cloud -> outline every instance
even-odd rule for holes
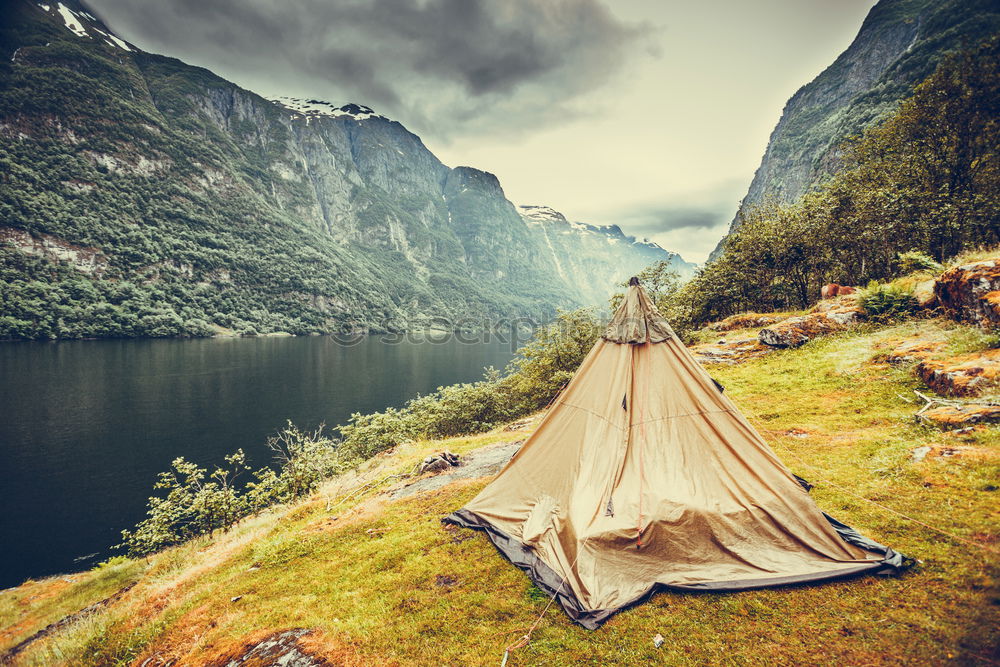
[[[745,192],[746,182],[742,179],[728,179],[708,186],[699,190],[667,196],[661,201],[646,202],[601,218],[601,222],[606,223],[613,218],[626,233],[652,239],[666,249],[678,252],[688,261],[704,262],[710,252],[725,234],[738,206],[739,197]]]
[[[94,0],[90,3],[114,30],[147,50],[162,52],[210,69],[245,86],[268,93],[330,98],[332,102],[361,102],[434,134],[501,132],[547,124],[572,113],[572,101],[602,85],[621,70],[631,55],[649,56],[651,27],[621,22],[598,0],[282,0]]]

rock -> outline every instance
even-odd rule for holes
[[[660,648],[663,644],[665,640],[661,634],[657,633],[653,638],[654,648]]]
[[[856,293],[856,288],[848,286],[842,286],[835,283],[831,283],[821,287],[821,299],[830,299],[834,297],[848,295]]]
[[[952,319],[973,323],[985,328],[992,328],[1000,326],[1000,259],[991,259],[957,267],[944,272],[934,284],[934,294],[945,315]]]
[[[280,665],[284,667],[318,667],[331,664],[323,658],[310,654],[300,643],[301,638],[311,633],[309,629],[300,628],[288,630],[271,635],[259,641],[247,643],[238,653],[227,660],[218,662],[226,667],[248,667],[260,665]]]
[[[1000,405],[976,405],[954,406],[949,405],[932,408],[923,412],[922,417],[942,427],[966,426],[970,424],[1000,422]]]
[[[747,338],[734,341],[695,345],[690,348],[691,352],[700,363],[707,364],[734,364],[760,357],[772,351],[774,349],[763,345],[755,338]]]
[[[460,466],[451,467],[438,474],[422,477],[414,481],[408,481],[402,486],[390,492],[390,497],[395,500],[439,489],[453,482],[463,479],[474,479],[494,475],[502,469],[523,443],[524,439],[511,442],[503,442],[481,448],[466,455]]]
[[[915,370],[918,376],[931,388],[939,394],[947,396],[978,396],[989,390],[1000,387],[1000,348],[943,359],[925,359],[918,364]]]
[[[423,474],[429,472],[439,472],[461,464],[458,456],[448,451],[444,451],[439,453],[425,458],[418,470],[418,474]]]
[[[930,279],[921,281],[915,284],[913,288],[913,296],[916,300],[918,305],[921,309],[929,309],[937,306],[937,300],[934,287],[937,281],[934,277]]]
[[[798,346],[814,338],[846,329],[864,320],[864,312],[857,304],[856,295],[850,294],[821,301],[806,315],[787,319],[765,328],[758,333],[758,340],[765,345],[782,348]]]
[[[918,462],[923,461],[927,454],[932,451],[932,446],[922,446],[916,448],[912,451],[911,458],[912,462]]]
[[[709,325],[708,328],[712,330],[721,332],[749,328],[756,328],[768,326],[788,318],[787,316],[778,314],[764,314],[749,312],[733,315],[722,320]]]
[[[878,361],[883,361],[893,365],[897,365],[922,361],[930,359],[944,347],[944,341],[938,341],[921,339],[911,340],[892,339],[884,343],[893,347],[890,351],[877,355],[873,360]]]

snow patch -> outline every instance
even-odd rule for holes
[[[389,120],[384,116],[375,113],[370,107],[351,103],[339,107],[327,102],[313,99],[307,100],[284,96],[269,98],[269,100],[295,113],[292,118],[300,117],[306,117],[307,125],[310,118],[321,117],[331,117],[335,118],[348,117],[359,121],[375,118]]]
[[[97,32],[104,36],[107,43],[112,46],[117,46],[117,47],[127,51],[134,51],[127,43],[112,33],[106,32],[97,28],[92,28]]]
[[[64,20],[66,27],[79,37],[90,37],[84,28],[82,23],[75,12],[72,11],[60,2],[57,6],[57,10]]]
[[[49,12],[51,8],[51,6],[46,4],[40,3],[38,3],[38,6],[44,10],[42,11]]]

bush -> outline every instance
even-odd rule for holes
[[[154,488],[165,490],[167,495],[149,497],[147,517],[132,529],[122,531],[122,541],[116,548],[123,549],[132,557],[143,556],[198,536],[229,529],[239,520],[274,504],[289,501],[313,491],[322,480],[343,469],[337,450],[337,443],[322,435],[322,428],[310,433],[300,431],[289,423],[278,435],[267,442],[279,464],[278,471],[267,466],[251,473],[254,480],[241,486],[236,481],[250,471],[243,449],[225,457],[226,466],[216,468],[212,473],[183,458],[174,459],[171,471],[161,473]]]
[[[910,316],[918,310],[919,306],[911,290],[897,285],[879,283],[875,281],[871,281],[866,288],[859,291],[858,296],[858,304],[865,312],[870,320],[885,322],[902,319]]]
[[[944,266],[925,253],[918,251],[908,251],[910,252],[900,253],[897,257],[897,262],[902,274],[908,274],[920,271],[924,271],[937,274],[944,271]]]

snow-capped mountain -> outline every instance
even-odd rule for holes
[[[129,52],[138,51],[137,47],[129,43],[113,33],[99,18],[92,14],[86,6],[75,0],[66,0],[62,2],[35,2],[37,6],[45,12],[59,17],[67,29],[78,37],[102,42],[113,48],[117,48]]]
[[[560,277],[580,290],[586,303],[603,304],[622,281],[659,261],[667,261],[683,280],[693,276],[696,265],[685,261],[679,254],[665,250],[654,242],[627,235],[616,225],[600,226],[569,220],[561,213],[547,206],[533,205],[520,205],[517,211],[550,256]]]
[[[521,218],[494,175],[473,168],[444,166],[413,132],[366,106],[288,97],[266,99],[206,70],[140,49],[114,33],[82,2],[14,0],[0,33],[0,51],[9,61],[0,71],[0,157],[18,176],[7,184],[11,214],[0,219],[0,268],[12,277],[8,292],[15,295],[46,285],[45,298],[13,298],[0,338],[204,335],[212,330],[313,332],[415,328],[440,319],[480,317],[487,321],[524,317],[544,321],[558,308],[604,302],[620,280],[671,253],[624,235],[619,228]],[[76,296],[58,312],[36,304],[61,303],[70,292]],[[115,317],[93,318],[94,309],[112,311]]]

